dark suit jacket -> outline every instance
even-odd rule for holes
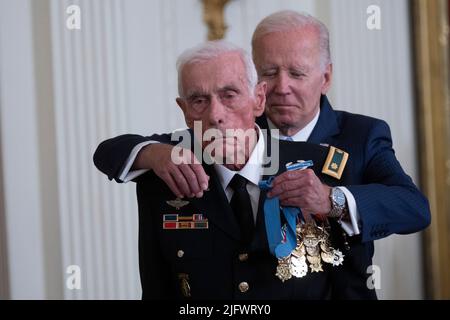
[[[405,234],[419,231],[427,227],[431,220],[428,202],[401,167],[394,153],[389,127],[384,121],[351,113],[333,110],[326,97],[322,96],[320,117],[308,141],[315,144],[326,143],[346,151],[350,155],[346,170],[351,173],[351,177],[340,181],[340,185],[346,186],[352,193],[356,201],[361,223],[361,235],[351,238],[351,248],[347,253],[341,277],[337,277],[340,298],[374,298],[373,291],[366,291],[367,269],[373,255],[373,240],[379,239],[394,233]],[[148,137],[133,135],[124,135],[101,142],[94,156],[94,161],[98,169],[117,181],[124,164],[134,146],[141,142],[151,140],[170,142],[170,135],[155,135]],[[261,128],[267,128],[267,121],[264,116],[256,120]]]

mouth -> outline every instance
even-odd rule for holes
[[[297,108],[297,106],[296,105],[286,104],[277,103],[273,103],[269,105],[271,106],[269,107],[276,108]]]

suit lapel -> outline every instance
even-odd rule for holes
[[[318,121],[311,134],[307,142],[318,144],[323,143],[328,137],[336,135],[340,132],[339,128],[336,114],[333,110],[326,96],[322,94],[321,99],[321,108],[320,115]]]

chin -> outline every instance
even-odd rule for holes
[[[295,122],[293,120],[291,116],[285,115],[276,114],[268,117],[268,118],[279,128],[292,126]]]

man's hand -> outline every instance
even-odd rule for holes
[[[202,197],[204,192],[208,187],[209,176],[205,172],[202,166],[196,157],[190,150],[166,144],[155,143],[146,146],[139,152],[133,164],[133,169],[152,169],[158,177],[160,177],[177,197]]]
[[[311,169],[288,171],[276,177],[273,181],[273,188],[267,195],[271,197],[279,196],[280,204],[286,206],[299,207],[304,214],[327,215],[331,209],[330,193],[331,189],[328,185],[323,184]]]

